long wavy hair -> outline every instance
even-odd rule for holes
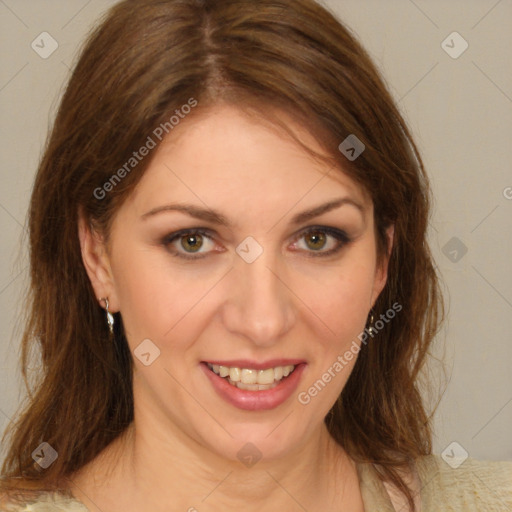
[[[412,504],[413,497],[401,473],[417,457],[431,453],[431,415],[423,402],[419,378],[431,344],[444,318],[444,306],[439,281],[426,237],[432,196],[422,161],[408,129],[374,64],[352,34],[326,9],[310,0],[125,0],[111,8],[86,41],[63,96],[36,177],[29,210],[30,278],[20,365],[29,396],[4,436],[9,445],[2,471],[0,490],[66,490],[66,477],[88,463],[128,427],[133,418],[132,361],[120,318],[116,322],[114,343],[110,342],[104,313],[95,296],[82,261],[77,227],[80,210],[93,227],[107,236],[117,210],[136,185],[151,161],[151,153],[104,194],[97,191],[146,143],[150,134],[192,98],[198,103],[191,115],[222,102],[255,112],[288,130],[273,108],[283,109],[309,130],[326,152],[320,156],[361,184],[373,200],[379,262],[387,251],[386,226],[396,225],[387,282],[373,309],[377,318],[397,301],[403,309],[371,342],[363,346],[347,384],[325,420],[331,435],[355,461],[378,463],[382,479],[393,482]],[[30,455],[44,441],[56,449],[59,457],[43,471]],[[350,162],[337,146],[352,133],[366,145],[358,159]],[[39,363],[37,378],[28,369],[35,356]]]

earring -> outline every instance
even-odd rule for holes
[[[370,320],[369,324],[370,324],[368,328],[368,332],[371,337],[375,334],[375,330],[374,330],[372,325],[374,321],[373,307],[370,312]]]
[[[113,334],[114,323],[114,319],[113,315],[109,312],[109,305],[108,298],[101,298],[100,301],[104,301],[105,303],[105,307],[107,319],[108,326],[109,328],[110,334]]]

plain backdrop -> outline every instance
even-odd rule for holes
[[[429,237],[446,295],[448,318],[436,342],[435,353],[446,361],[446,389],[436,413],[434,451],[441,454],[446,448],[481,459],[512,460],[512,273],[512,166],[512,65],[512,1],[506,0],[331,0],[325,3],[353,30],[375,60],[416,138],[432,183],[435,200]],[[1,45],[0,92],[1,123],[0,218],[1,239],[0,254],[0,429],[6,428],[24,394],[19,368],[20,323],[16,315],[24,308],[20,293],[27,285],[27,252],[23,236],[30,191],[49,126],[81,41],[101,14],[116,2],[107,0],[0,0],[0,33]],[[52,55],[45,55],[53,46],[58,45]]]

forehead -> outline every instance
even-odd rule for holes
[[[140,209],[153,207],[157,204],[172,200],[195,201],[216,209],[271,208],[276,207],[279,213],[301,202],[311,204],[319,201],[347,195],[368,208],[372,202],[361,186],[339,168],[313,157],[284,130],[261,117],[251,116],[233,106],[217,106],[183,121],[163,140],[135,191],[133,199]],[[280,118],[306,146],[321,154],[325,152],[307,129],[282,113]]]

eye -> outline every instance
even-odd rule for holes
[[[310,232],[303,237],[308,248],[314,250],[319,250],[323,249],[326,245],[328,241],[328,237],[325,233],[321,232]]]
[[[338,252],[347,244],[351,241],[345,232],[334,228],[326,227],[312,227],[301,233],[292,245],[293,249],[311,253],[310,256],[327,256]]]
[[[203,235],[198,233],[196,234],[189,234],[182,236],[179,240],[181,248],[182,248],[187,252],[195,253],[200,251],[201,247],[204,245],[204,241]]]
[[[162,243],[178,257],[189,259],[194,259],[206,256],[206,253],[211,252],[215,250],[215,244],[211,236],[206,231],[197,229],[190,229],[176,232],[166,236]]]

